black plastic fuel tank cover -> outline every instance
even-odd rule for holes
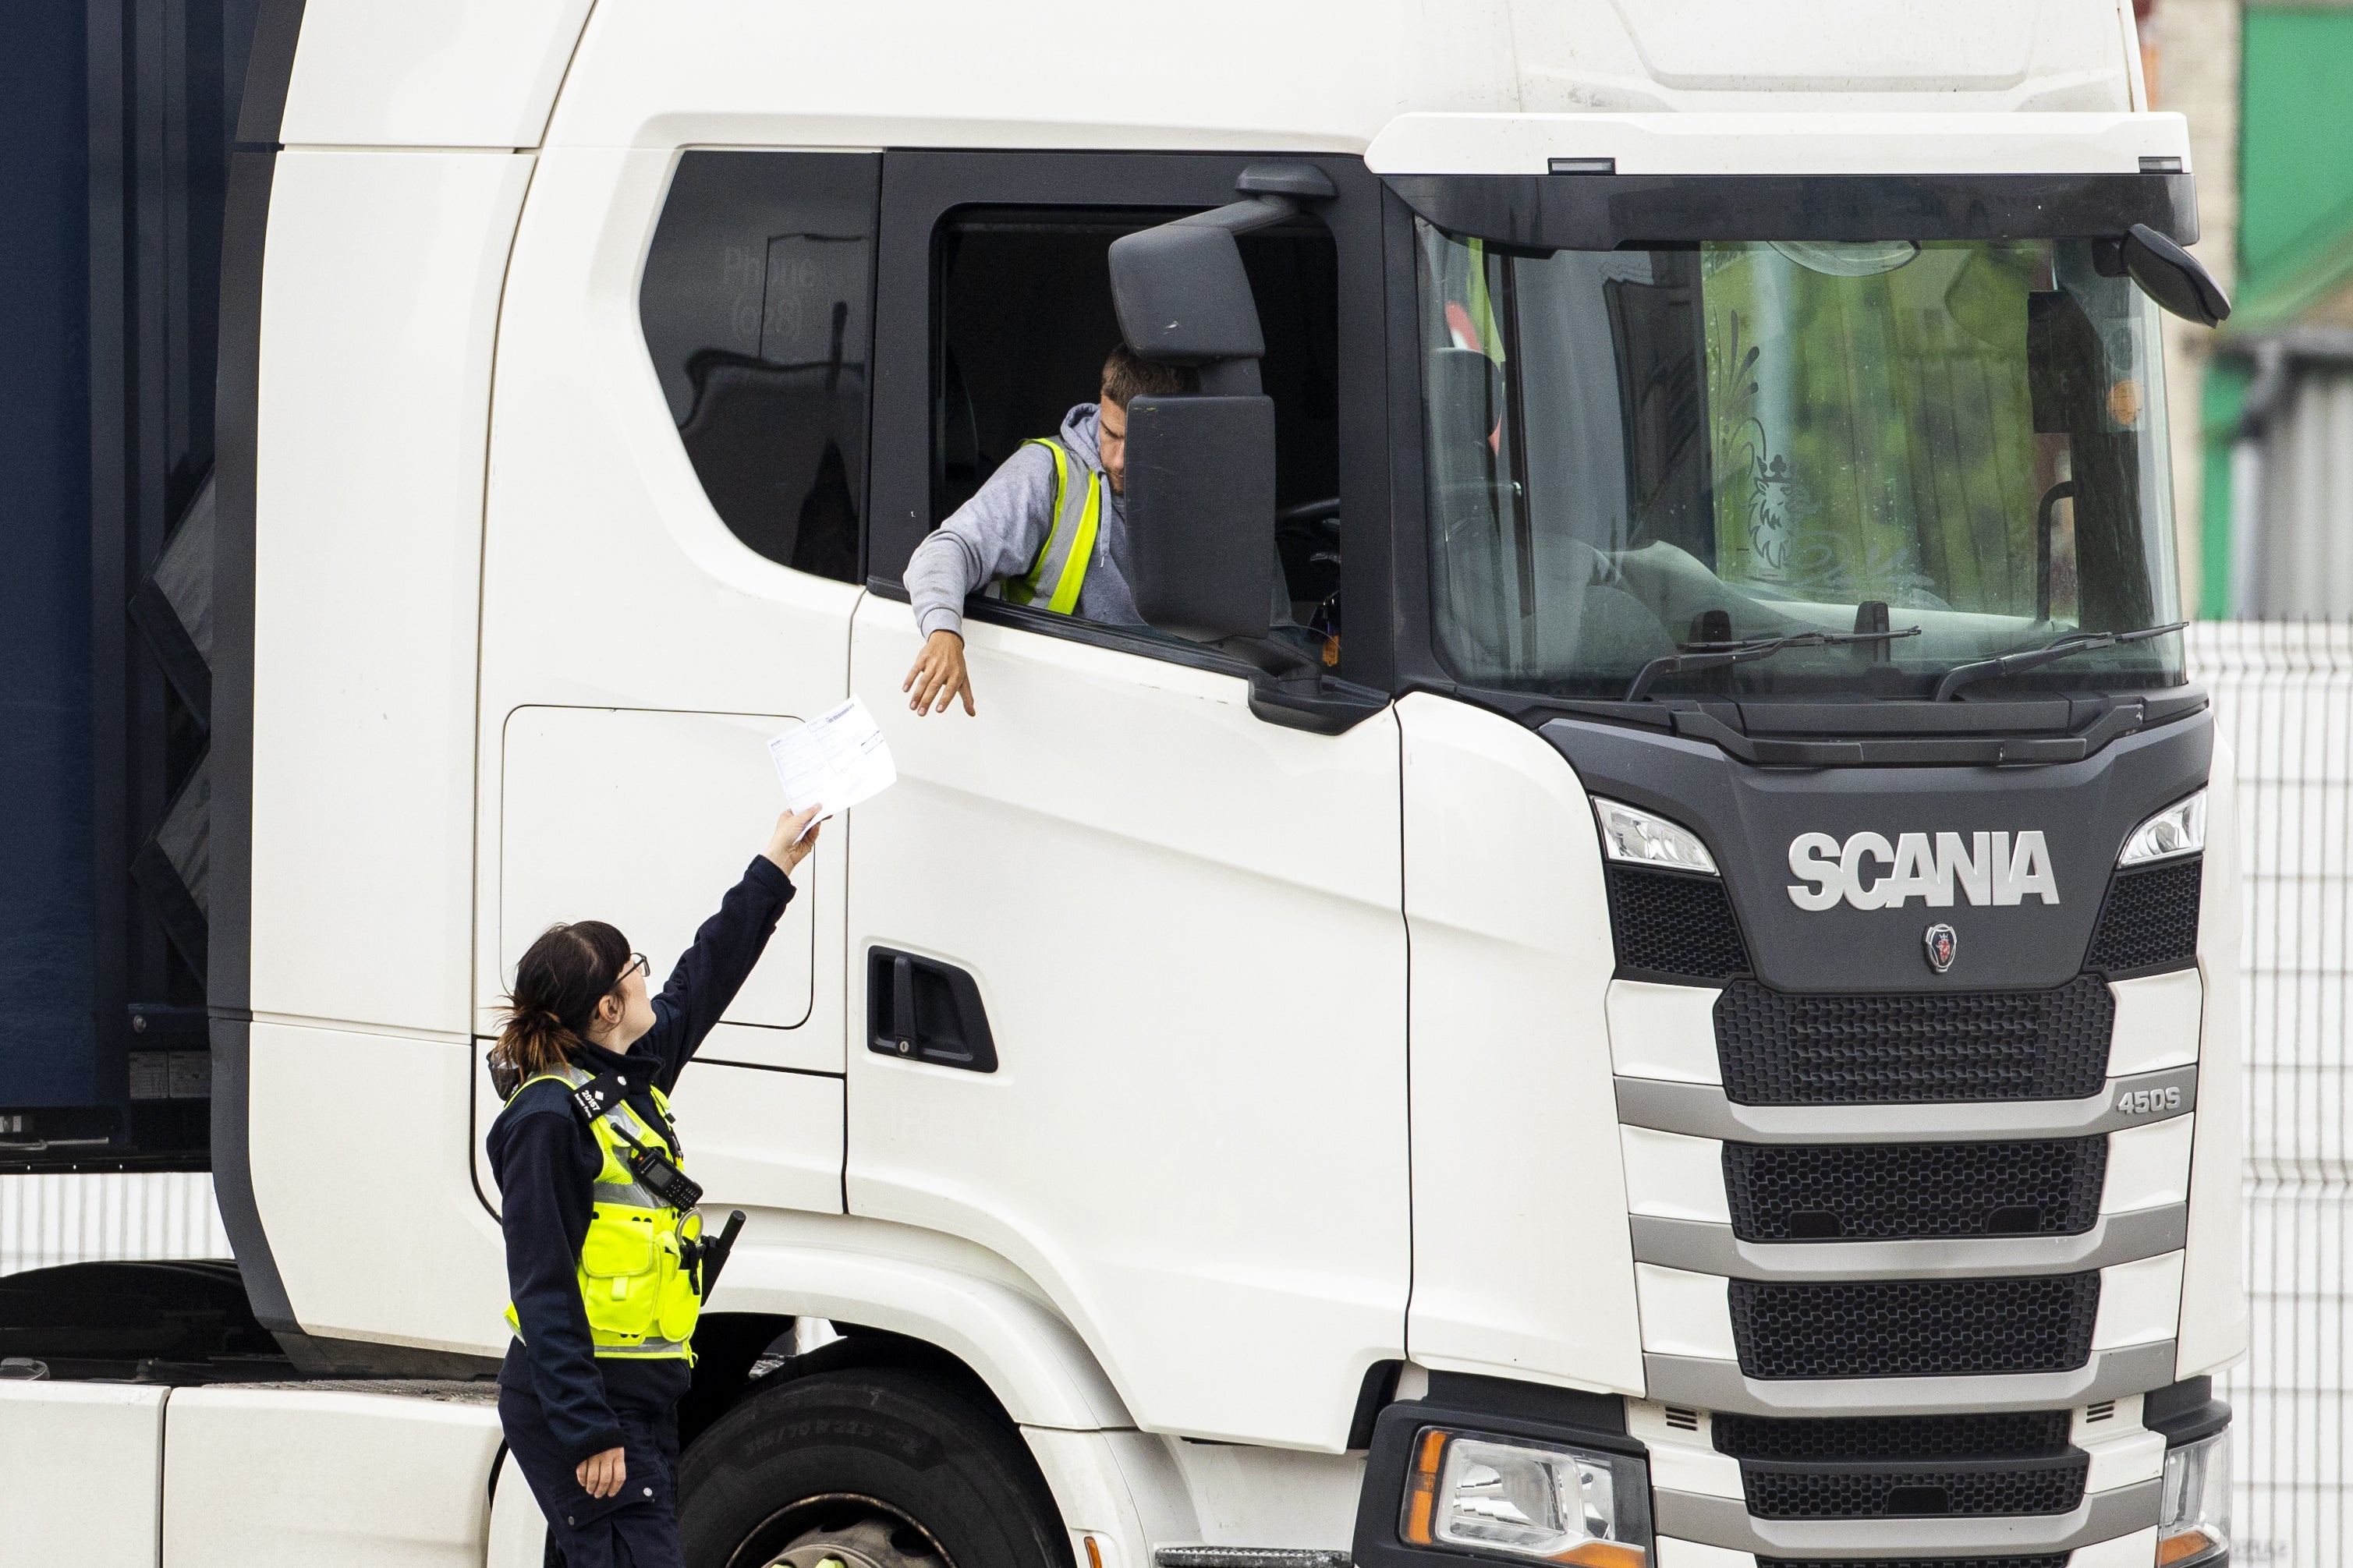
[[[1556,717],[1537,731],[1565,755],[1586,789],[1669,817],[1698,833],[1717,860],[1756,979],[1775,990],[1852,993],[2054,989],[2080,973],[2122,842],[2144,819],[2207,783],[2212,751],[2212,717],[2203,711],[2123,738],[2082,761],[2021,768],[1980,765],[1793,768],[1749,765],[1706,743],[1641,727]],[[1905,834],[1957,833],[1966,844],[1977,834],[2042,834],[2056,902],[2030,890],[2017,904],[1972,903],[1961,887],[1950,907],[1929,907],[1917,896],[1893,909],[1858,909],[1846,900],[1812,911],[1792,900],[1791,845],[1803,834],[1823,834],[1841,846],[1856,834],[1878,834],[1893,846]],[[1933,923],[1951,924],[1958,937],[1949,971],[1936,973],[1923,959],[1924,931]]]

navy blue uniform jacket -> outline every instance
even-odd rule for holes
[[[574,1463],[624,1444],[616,1407],[666,1412],[686,1390],[690,1372],[684,1360],[596,1360],[576,1279],[576,1266],[592,1213],[591,1187],[603,1157],[565,1085],[551,1081],[526,1087],[507,1104],[488,1132],[487,1151],[500,1189],[510,1289],[523,1332],[510,1347],[499,1377],[501,1386],[535,1393],[552,1432]],[[668,1093],[755,964],[795,889],[774,862],[757,857],[700,930],[651,1005],[657,1021],[623,1056],[584,1044],[575,1060],[592,1075],[620,1068]],[[649,1098],[630,1097],[646,1124],[660,1127]]]

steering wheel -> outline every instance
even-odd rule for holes
[[[1309,596],[1316,598],[1316,606],[1308,618],[1309,629],[1329,637],[1338,634],[1340,615],[1336,575],[1340,563],[1340,500],[1330,496],[1282,509],[1276,516],[1278,540],[1285,544],[1286,572],[1293,571],[1293,561],[1306,571],[1305,578],[1293,578],[1293,586],[1305,586]],[[1329,582],[1329,590],[1318,595],[1315,590]]]

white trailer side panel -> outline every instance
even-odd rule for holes
[[[383,1568],[481,1568],[489,1532],[489,1477],[501,1436],[492,1405],[289,1388],[200,1387],[172,1394],[164,1468],[163,1568],[326,1568],[342,1563]]]
[[[0,1175],[0,1275],[86,1261],[147,1258],[227,1258],[232,1255],[208,1174],[201,1172],[47,1172]]]
[[[46,1568],[117,1568],[155,1563],[165,1391],[163,1387],[44,1382],[0,1383],[0,1559]]]

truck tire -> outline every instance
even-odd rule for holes
[[[937,1379],[892,1367],[814,1373],[752,1397],[713,1424],[682,1457],[680,1483],[681,1536],[688,1568],[818,1568],[831,1559],[846,1568],[1071,1568],[1071,1552],[1056,1507],[1018,1434],[1001,1417]]]

